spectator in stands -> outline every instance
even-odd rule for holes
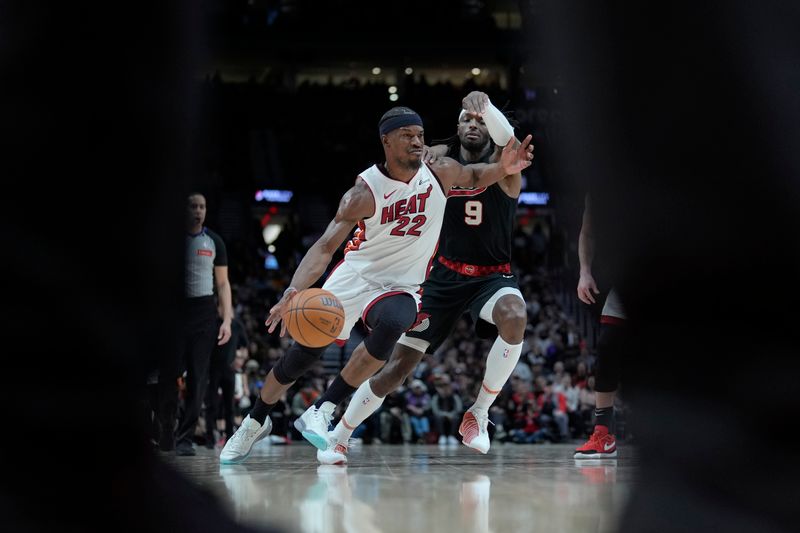
[[[572,377],[573,385],[579,389],[579,390],[584,388],[587,386],[588,374],[587,363],[583,360],[579,360],[577,364],[575,373]]]
[[[594,376],[589,376],[587,380],[586,387],[581,390],[580,397],[580,404],[579,411],[583,426],[583,433],[585,434],[590,433],[594,425],[594,417],[596,397],[596,393],[594,389],[595,380]]]
[[[558,429],[558,438],[562,441],[567,440],[570,436],[570,420],[569,409],[567,399],[567,390],[571,388],[571,376],[567,373],[563,373],[559,381],[553,381],[550,390],[550,400],[553,405],[553,418]],[[574,399],[577,401],[577,394]]]
[[[430,421],[428,417],[430,410],[431,398],[424,383],[420,380],[413,380],[410,389],[405,395],[406,403],[406,409],[413,432],[418,442],[423,443],[425,442],[430,431]]]
[[[451,379],[447,374],[442,374],[435,382],[436,391],[432,399],[432,414],[434,425],[439,436],[438,443],[442,445],[446,444],[451,445],[455,445],[459,442],[455,435],[457,429],[460,422],[463,411],[463,401],[459,394],[455,393],[452,388]]]
[[[234,388],[233,399],[235,407],[234,412],[234,424],[238,426],[251,405],[249,394],[249,388],[247,382],[247,375],[244,371],[244,366],[247,360],[248,352],[248,348],[240,348],[236,351],[236,355],[232,364],[232,369],[234,373]]]
[[[563,361],[556,361],[553,365],[553,370],[551,374],[547,377],[548,381],[554,385],[561,384],[565,375],[565,369]]]
[[[384,443],[393,444],[400,444],[410,442],[411,438],[411,427],[408,415],[405,411],[405,403],[404,390],[400,388],[387,395],[382,405],[382,409],[380,412],[380,423],[381,439]]]
[[[526,409],[518,418],[517,427],[511,430],[511,438],[514,443],[535,443],[544,441],[548,435],[548,431],[539,425],[539,418],[535,405],[527,405]]]

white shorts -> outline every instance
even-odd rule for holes
[[[607,323],[614,324],[625,320],[626,317],[622,303],[613,286],[607,297],[601,313],[601,323]]]
[[[418,310],[421,304],[420,286],[382,286],[365,280],[351,267],[344,261],[335,267],[321,288],[331,292],[339,299],[343,306],[345,314],[345,323],[337,340],[343,341],[348,339],[351,331],[358,319],[363,317],[366,323],[366,315],[374,304],[383,298],[397,294],[408,294],[413,297]]]

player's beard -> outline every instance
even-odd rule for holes
[[[422,165],[422,159],[421,157],[415,160],[410,158],[401,162],[401,163],[406,169],[413,170],[418,170]]]
[[[475,141],[471,140],[464,137],[461,141],[461,145],[468,151],[475,154],[481,154],[486,147],[488,143],[484,138]]]

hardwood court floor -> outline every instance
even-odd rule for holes
[[[304,442],[280,446],[263,441],[257,444],[248,460],[240,465],[219,465],[218,451],[197,447],[197,457],[162,456],[163,460],[188,476],[192,481],[216,494],[240,523],[275,526],[295,532],[461,532],[600,532],[614,530],[620,512],[635,481],[636,457],[634,448],[622,445],[617,459],[576,460],[571,457],[576,444],[548,444],[532,445],[494,444],[486,456],[462,446],[390,445],[375,444],[351,449],[348,466],[319,466],[315,456],[316,449]]]

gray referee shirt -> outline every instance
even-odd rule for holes
[[[186,234],[186,254],[185,293],[186,297],[191,298],[210,296],[214,295],[214,279],[213,272],[215,266],[227,266],[227,255],[224,243],[216,233],[204,227],[200,234]]]

